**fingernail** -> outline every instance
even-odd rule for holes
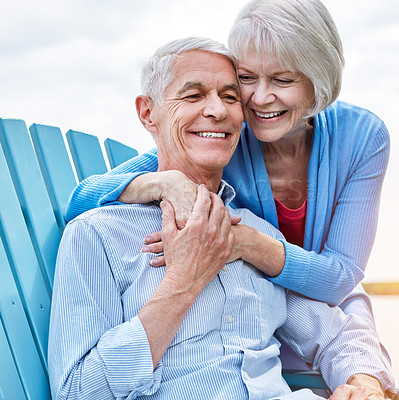
[[[141,250],[142,253],[145,253],[150,252],[149,247],[147,246],[143,246]]]
[[[148,236],[144,239],[144,243],[147,244],[148,244],[152,241],[150,241],[150,237]]]

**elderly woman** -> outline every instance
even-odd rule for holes
[[[264,272],[268,279],[284,287],[315,299],[341,305],[345,312],[359,314],[372,325],[373,321],[368,297],[357,284],[362,280],[375,235],[380,194],[389,154],[389,136],[384,123],[369,111],[336,100],[340,90],[344,61],[339,33],[327,9],[317,0],[256,0],[247,4],[237,17],[229,36],[229,46],[236,58],[242,105],[245,118],[240,141],[232,160],[225,169],[224,178],[235,188],[237,195],[233,206],[248,208],[280,229],[287,241],[278,241],[265,235],[260,237],[241,225],[233,226],[237,234],[235,255],[245,258]],[[165,197],[171,201],[178,212],[195,197],[195,186],[179,173],[165,173],[140,174],[157,170],[157,158],[155,150],[127,162],[104,175],[91,177],[82,182],[72,195],[66,216],[68,220],[87,209],[114,202],[144,202]],[[148,239],[144,251],[159,252],[162,248],[156,234]],[[199,101],[202,93],[196,92],[186,101]],[[187,201],[177,201],[179,189]],[[154,266],[162,264],[162,258],[154,258]]]

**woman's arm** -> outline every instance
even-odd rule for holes
[[[158,167],[156,148],[139,156],[135,157],[106,173],[102,175],[94,175],[89,177],[84,180],[75,188],[70,197],[66,208],[65,217],[66,221],[68,222],[85,211],[117,201],[124,190],[133,179],[146,172],[156,171]]]
[[[321,251],[308,251],[302,248],[285,242],[286,261],[283,270],[279,276],[270,280],[287,288],[301,293],[309,297],[336,305],[341,303],[364,277],[364,272],[372,247],[376,231],[381,191],[389,156],[389,136],[384,124],[380,123],[377,129],[370,130],[370,134],[365,136],[362,143],[363,148],[354,152],[352,163],[341,189],[335,188],[336,204],[331,213],[331,218],[326,218],[325,234],[326,238],[321,241]],[[322,235],[322,233],[312,232],[313,235]],[[339,168],[339,159],[336,166]]]

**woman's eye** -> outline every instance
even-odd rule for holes
[[[255,77],[251,75],[242,74],[238,76],[240,82],[243,83],[251,83],[256,81],[256,77]]]
[[[281,86],[290,86],[294,81],[290,79],[275,78],[274,80],[276,84],[280,85]]]

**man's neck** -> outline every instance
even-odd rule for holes
[[[202,169],[188,168],[187,167],[183,168],[177,165],[170,165],[166,166],[165,163],[159,162],[158,171],[177,170],[185,174],[189,179],[198,184],[204,184],[207,188],[210,191],[217,194],[219,190],[223,172],[223,170],[219,171],[211,171]]]

